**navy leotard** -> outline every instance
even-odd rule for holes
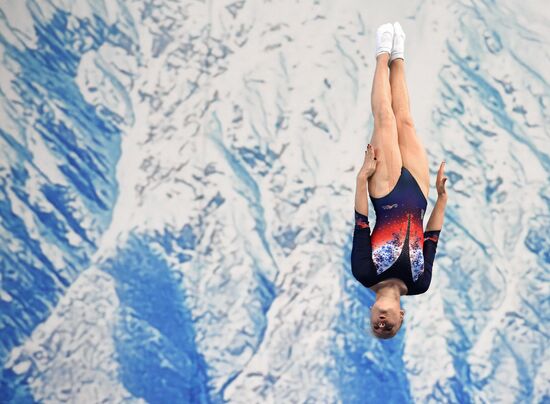
[[[376,214],[376,223],[371,236],[368,218],[355,211],[355,224],[351,260],[352,272],[355,278],[365,286],[370,287],[386,279],[393,278],[401,279],[407,287],[407,295],[414,295],[424,293],[430,285],[432,272],[432,267],[435,256],[440,230],[423,232],[423,220],[427,201],[416,181],[408,169],[402,166],[400,178],[393,190],[387,195],[381,198],[371,198]]]

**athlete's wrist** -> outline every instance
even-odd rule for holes
[[[356,178],[357,180],[357,185],[359,185],[366,186],[368,182],[370,175],[367,173],[362,171],[358,173]]]

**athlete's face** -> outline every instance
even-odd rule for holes
[[[404,311],[400,309],[400,304],[398,300],[380,299],[371,307],[371,326],[374,334],[380,338],[391,338],[397,333],[402,323],[404,315]]]

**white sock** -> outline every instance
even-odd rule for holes
[[[382,53],[387,53],[391,55],[392,45],[393,44],[394,28],[391,23],[387,23],[378,27],[376,34],[376,57]]]
[[[395,22],[393,25],[394,29],[393,43],[392,48],[390,59],[390,63],[396,59],[404,59],[404,48],[405,40],[406,36],[399,22]]]

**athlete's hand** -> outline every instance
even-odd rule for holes
[[[445,185],[448,178],[446,177],[444,173],[445,167],[445,162],[444,160],[441,164],[437,174],[436,185],[438,196],[438,197],[442,197],[446,198],[447,196],[446,189]]]
[[[374,148],[369,144],[365,153],[364,161],[362,166],[357,176],[358,178],[363,179],[367,179],[371,177],[374,173],[376,169],[376,165],[377,163]]]

